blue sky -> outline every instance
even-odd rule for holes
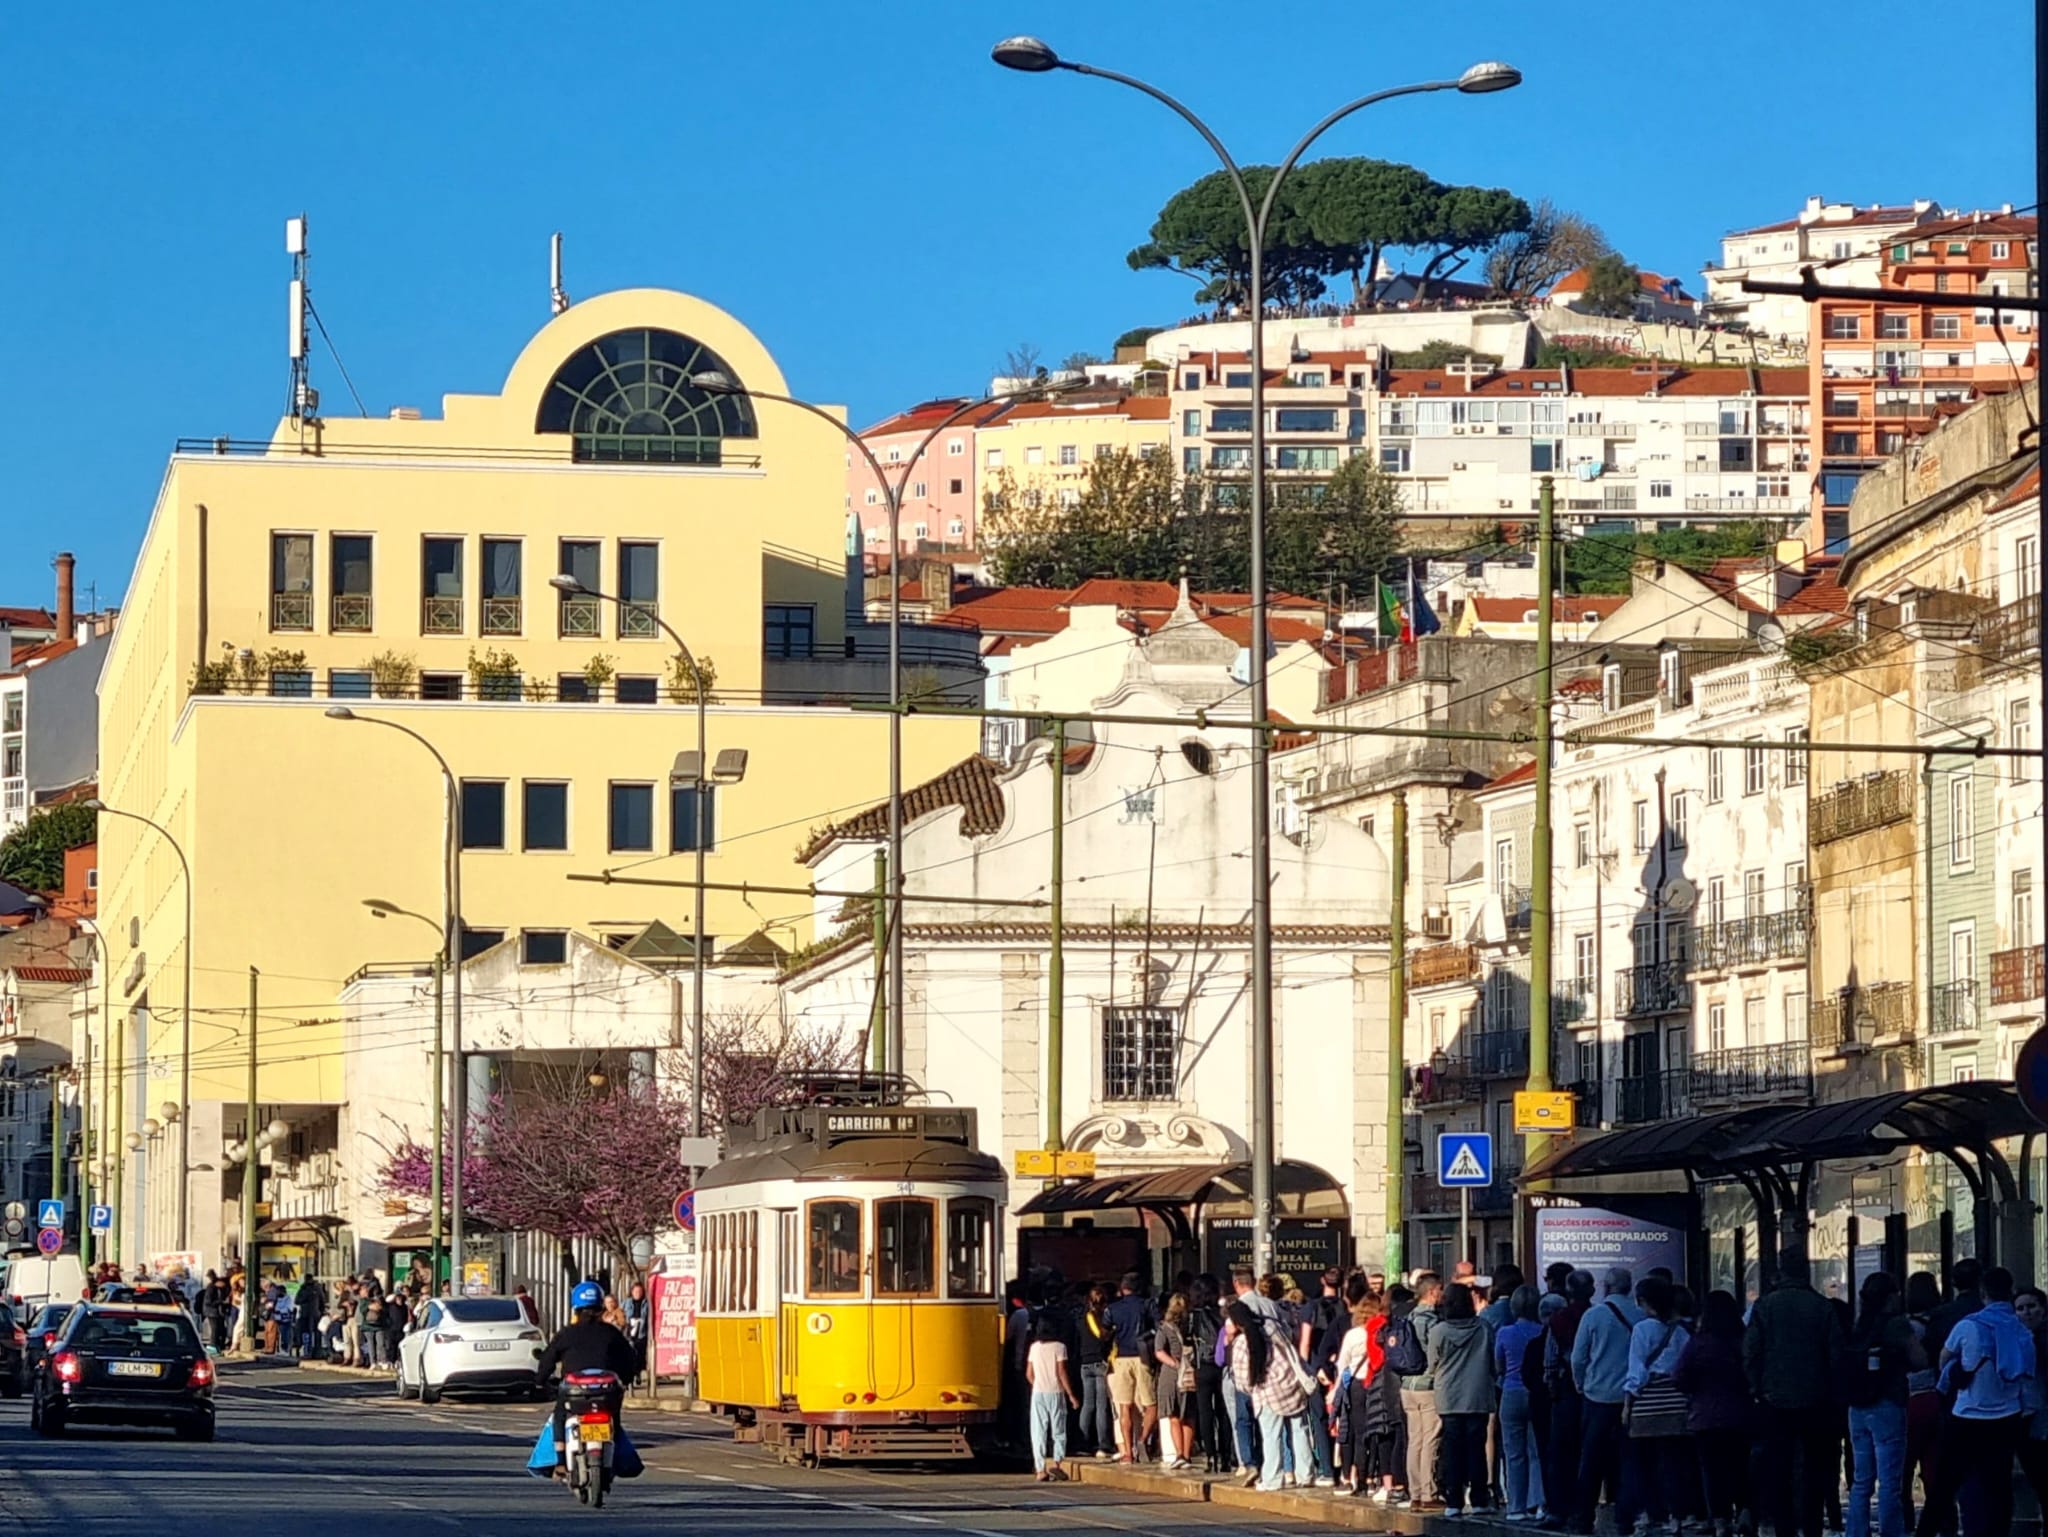
[[[1946,107],[1906,65],[1928,23],[1925,6],[1863,0],[1855,7],[1669,8],[1579,0],[1562,9],[1496,1],[1299,13],[1243,4],[761,0],[749,5],[420,4],[167,6],[114,0],[90,12],[30,6],[12,18],[0,161],[8,226],[0,263],[10,314],[0,337],[0,602],[44,600],[53,551],[69,546],[104,600],[124,587],[174,438],[263,435],[285,395],[283,218],[303,209],[312,217],[315,298],[371,411],[494,387],[546,310],[546,237],[564,229],[572,294],[647,283],[688,289],[728,308],[761,334],[800,393],[845,404],[862,424],[916,398],[978,390],[1008,347],[1029,339],[1053,358],[1188,311],[1186,280],[1124,266],[1166,196],[1213,165],[1198,138],[1160,106],[1106,82],[998,71],[986,50],[1004,32],[1038,32],[1068,55],[1152,78],[1207,116],[1244,161],[1272,161],[1327,108],[1378,86],[1454,74],[1478,56],[1511,59],[1528,83],[1504,96],[1431,96],[1378,106],[1331,133],[1328,152],[1405,159],[1442,179],[1500,185],[1586,212],[1633,260],[1692,280],[1723,229],[1791,215],[1809,192],[1862,202],[1929,196],[1959,206],[2033,202],[2028,7],[2005,0],[1981,11]],[[330,413],[347,400],[331,361],[315,354]]]

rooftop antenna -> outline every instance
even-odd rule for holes
[[[308,282],[309,261],[307,217],[303,214],[286,220],[285,247],[293,262],[293,274],[289,286],[289,328],[288,347],[291,375],[288,416],[302,428],[308,421],[316,422],[319,400],[318,391],[310,385],[307,319],[310,302]]]
[[[550,244],[551,290],[552,314],[560,315],[570,306],[571,300],[563,285],[563,236],[559,231],[552,234]]]

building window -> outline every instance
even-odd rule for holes
[[[429,537],[422,541],[422,604],[421,633],[432,635],[462,634],[464,625],[464,589],[463,574],[464,540],[458,537]]]
[[[1708,748],[1706,754],[1706,799],[1709,804],[1719,803],[1723,800],[1725,791],[1724,766],[1721,751],[1717,748]]]
[[[1709,1006],[1707,1013],[1707,1050],[1718,1054],[1726,1050],[1726,1005],[1717,1003]]]
[[[621,704],[650,705],[658,703],[658,679],[651,675],[620,675],[615,682],[615,701]]]
[[[498,850],[505,848],[505,815],[506,799],[504,782],[463,780],[461,784],[461,847],[466,850]]]
[[[764,606],[764,651],[767,656],[779,658],[807,658],[812,655],[815,637],[815,605],[769,604]],[[956,522],[953,529],[957,532],[960,525]]]
[[[1103,1097],[1104,1101],[1165,1100],[1175,1098],[1177,1083],[1177,1020],[1172,1010],[1143,1007],[1122,1007],[1103,1010]]]
[[[1760,794],[1764,791],[1766,781],[1765,762],[1765,749],[1760,745],[1747,745],[1743,750],[1744,796]]]
[[[2010,925],[2008,937],[2009,944],[2015,947],[2031,944],[2034,930],[2034,908],[2033,873],[2031,869],[2018,869],[2013,872],[2010,902]]]
[[[1202,428],[1202,413],[1198,410],[1190,409],[1183,412],[1182,425],[1183,435],[1191,437],[1200,436]]]
[[[1972,771],[1964,770],[1950,775],[1948,786],[1949,836],[1949,864],[1952,871],[1968,870],[1974,866],[1974,804]]]
[[[1930,317],[1930,338],[1938,340],[1960,340],[1962,335],[1962,316],[1954,314],[1935,314]]]
[[[358,669],[330,669],[328,676],[329,697],[335,699],[370,699],[373,695],[373,677],[369,671]]]
[[[880,500],[879,492],[876,488],[870,487],[864,491],[864,504],[870,506],[878,505]]]
[[[1224,379],[1224,386],[1229,389],[1249,389],[1252,381],[1252,376],[1249,369],[1243,370],[1227,370]]]
[[[928,492],[927,481],[918,481],[911,484],[910,493],[912,499],[921,500],[927,499]]]
[[[1001,469],[1004,463],[1003,450],[999,448],[988,448],[985,452],[984,460],[986,469]]]
[[[1996,261],[2008,260],[2010,256],[2010,246],[2008,241],[1990,241],[1989,259]]]
[[[622,601],[618,604],[617,633],[619,638],[653,638],[657,632],[659,569],[659,547],[652,542],[621,541],[618,550],[618,595]]]
[[[1672,794],[1669,801],[1667,847],[1674,852],[1686,849],[1689,819],[1690,797],[1685,791]]]
[[[1411,448],[1406,445],[1382,445],[1379,451],[1379,462],[1381,470],[1388,473],[1404,474],[1409,472],[1411,461]]]
[[[336,534],[330,540],[330,630],[337,633],[366,633],[373,628],[372,583],[372,541],[370,535]]]
[[[462,959],[467,960],[479,955],[503,942],[506,932],[502,929],[473,928],[465,925],[462,930],[460,950]]]
[[[309,631],[313,629],[313,540],[310,534],[275,534],[271,535],[271,607],[270,628],[274,631]]]
[[[609,788],[608,829],[608,847],[611,852],[652,852],[654,847],[653,826],[653,785],[643,783],[612,783]]]
[[[600,616],[601,600],[592,595],[601,585],[601,549],[599,541],[563,539],[559,544],[558,571],[572,578],[586,591],[576,594],[562,593],[558,602],[559,635],[563,638],[599,638],[602,632]]]
[[[1202,450],[1198,447],[1186,447],[1183,451],[1183,467],[1184,473],[1192,475],[1200,472],[1202,468]]]
[[[671,847],[673,852],[693,852],[699,847],[700,807],[698,787],[690,783],[671,786]],[[717,786],[705,785],[702,791],[701,815],[702,845],[706,852],[715,850],[717,843]]]
[[[1026,466],[1039,466],[1044,464],[1044,449],[1042,445],[1027,445],[1024,451],[1024,462]]]
[[[464,697],[466,674],[460,672],[422,671],[419,676],[419,697],[423,700],[448,701],[459,700]]]
[[[2032,745],[2031,700],[2015,699],[2008,706],[2008,746],[2023,751],[2031,751]],[[2009,776],[2012,782],[2020,783],[2031,777],[2027,772],[2027,760],[2019,757],[2009,759]]]
[[[522,848],[527,851],[566,851],[568,847],[568,783],[560,781],[528,781],[522,783]]]
[[[1653,479],[1649,483],[1649,498],[1654,499],[1670,499],[1673,494],[1673,483],[1668,480]]]
[[[1581,822],[1574,826],[1574,868],[1586,868],[1592,864],[1592,830],[1589,823]]]
[[[2037,537],[2029,534],[2016,540],[2014,550],[2016,597],[2022,598],[2031,596],[2039,590],[2040,580]]]
[[[1827,315],[1825,323],[1825,336],[1831,339],[1855,339],[1861,336],[1861,317],[1856,313],[1835,312]]]
[[[928,538],[930,525],[926,522],[919,522],[913,525],[913,535],[914,539],[922,541]]]
[[[1634,850],[1639,853],[1649,852],[1651,845],[1651,820],[1649,803],[1645,800],[1638,800],[1633,803]]]
[[[1861,452],[1861,436],[1855,432],[1827,432],[1825,436],[1825,452],[1831,456],[1858,457]]]
[[[948,525],[948,533],[949,537],[959,538],[964,537],[964,522],[960,519],[952,519]]]
[[[716,465],[722,461],[722,440],[757,436],[752,403],[741,391],[704,391],[691,382],[695,375],[717,373],[737,381],[738,372],[707,347],[689,337],[664,330],[637,328],[606,334],[583,347],[559,368],[543,397],[536,425],[539,432],[571,434],[573,456],[577,461]]]
[[[1784,868],[1784,894],[1787,907],[1805,907],[1811,899],[1807,890],[1807,866],[1804,860],[1787,862]]]
[[[1763,1044],[1767,1000],[1761,996],[1745,997],[1743,1002],[1744,1016],[1744,1046],[1751,1047]]]
[[[963,495],[964,487],[964,480],[957,478],[948,479],[947,485],[948,495]]]
[[[1062,466],[1072,466],[1078,464],[1078,446],[1073,444],[1063,444],[1058,446],[1057,455],[1057,463]]]
[[[268,692],[271,697],[308,698],[313,697],[313,672],[308,668],[273,668],[268,677]]]
[[[487,537],[481,540],[481,576],[482,586],[481,629],[484,636],[517,636],[523,632],[523,540]]]
[[[590,702],[595,696],[587,676],[581,672],[572,674],[559,674],[557,680],[557,698],[564,702]]]
[[[1804,747],[1790,749],[1784,754],[1785,782],[1788,788],[1804,785],[1807,781],[1809,754]],[[1805,744],[1809,739],[1809,732],[1806,726],[1795,726],[1786,729],[1785,738],[1787,743]]]
[[[1493,889],[1496,894],[1505,897],[1514,887],[1515,859],[1515,849],[1513,839],[1497,839],[1494,844],[1493,871]]]
[[[1702,905],[1702,920],[1705,927],[1710,930],[1717,928],[1726,919],[1725,878],[1719,875],[1708,877]]]
[[[567,963],[567,933],[561,930],[523,930],[521,936],[521,964],[525,966],[560,965]]]
[[[1589,933],[1574,936],[1574,972],[1575,986],[1583,993],[1589,993],[1596,984],[1597,974],[1597,959],[1596,936]]]
[[[1879,317],[1877,334],[1880,338],[1899,339],[1906,339],[1911,337],[1910,315],[1903,312],[1884,312]]]

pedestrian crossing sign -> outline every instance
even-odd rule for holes
[[[1493,1151],[1491,1134],[1483,1132],[1445,1132],[1440,1135],[1438,1149],[1438,1184],[1448,1188],[1490,1186],[1493,1182]]]

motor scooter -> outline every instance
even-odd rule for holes
[[[600,1372],[570,1372],[563,1378],[564,1422],[564,1468],[566,1481],[582,1503],[601,1508],[612,1483],[617,1435],[617,1409],[622,1400],[624,1385],[613,1372]]]

